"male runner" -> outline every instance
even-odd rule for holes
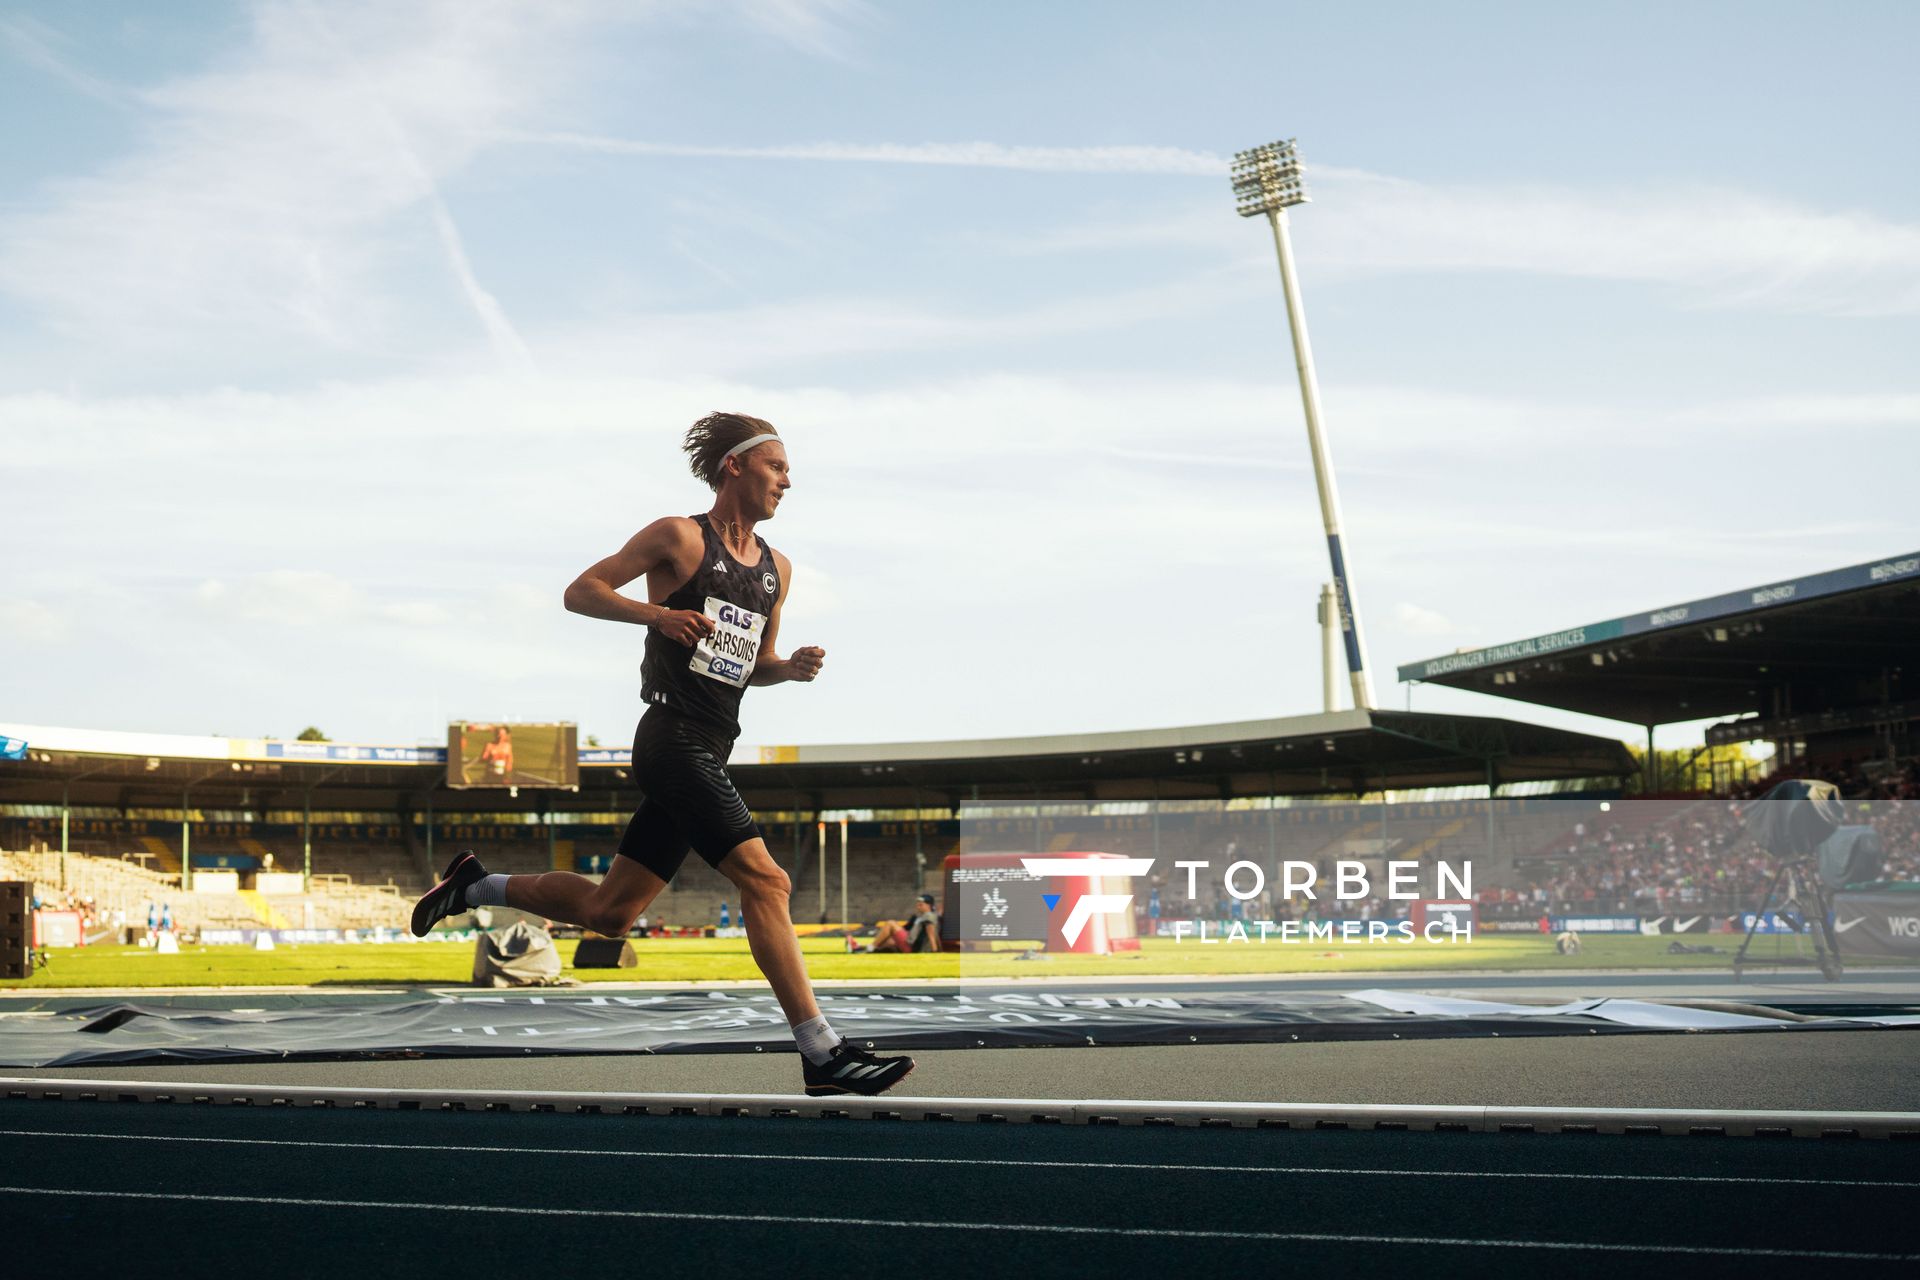
[[[790,879],[774,860],[724,767],[739,731],[738,708],[746,685],[814,680],[823,666],[824,650],[805,646],[783,660],[774,647],[792,566],[753,531],[757,523],[771,518],[791,483],[785,446],[769,422],[739,414],[714,413],[692,424],[683,444],[694,472],[717,494],[710,512],[689,518],[665,517],[640,530],[620,551],[587,569],[565,592],[565,607],[574,613],[647,627],[642,695],[650,705],[637,728],[632,760],[635,780],[646,794],[603,881],[558,871],[535,875],[489,875],[470,851],[461,853],[413,911],[412,931],[423,937],[437,920],[481,905],[504,905],[621,937],[670,880],[691,847],[737,886],[752,954],[792,1026],[809,1095],[882,1093],[913,1070],[911,1058],[874,1056],[839,1038],[817,1008],[789,912]],[[619,588],[645,577],[647,602],[620,594]]]
[[[505,785],[509,783],[513,774],[513,749],[509,729],[504,725],[495,726],[495,739],[484,745],[478,760],[487,768],[489,780],[499,785]]]

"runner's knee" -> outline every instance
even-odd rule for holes
[[[731,877],[745,898],[773,901],[789,899],[792,887],[790,876],[767,856],[745,866],[732,869]]]
[[[750,883],[742,886],[744,891],[758,898],[783,901],[790,898],[792,887],[790,875],[778,866],[772,866],[753,878]]]
[[[605,936],[618,937],[624,936],[631,928],[639,913],[639,908],[625,903],[605,903],[595,902],[589,907],[588,919],[582,922],[588,928]]]

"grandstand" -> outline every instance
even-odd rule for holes
[[[1683,800],[1674,812],[1637,802],[1566,848],[1552,840],[1514,867],[1520,886],[1508,889],[1497,906],[1509,914],[1737,912],[1757,902],[1773,870],[1767,859],[1740,845],[1738,814],[1724,801],[1758,796],[1786,778],[1816,777],[1837,783],[1847,797],[1875,802],[1863,815],[1883,837],[1890,880],[1920,880],[1920,813],[1910,801],[1920,800],[1920,690],[1914,686],[1916,656],[1920,658],[1920,552],[1773,583],[1404,665],[1399,677],[1640,724],[1651,734],[1660,725],[1726,717],[1705,729],[1705,747],[1762,741],[1772,743],[1771,767],[1758,776],[1716,775],[1714,800]],[[1643,793],[1659,793],[1661,778],[1643,778]]]
[[[1916,656],[1920,654],[1920,551],[1559,630],[1521,640],[1414,662],[1398,669],[1401,680],[1438,684],[1645,726],[1650,737],[1657,726],[1727,717],[1706,731],[1707,746],[1760,741],[1774,743],[1777,777],[1836,772],[1862,792],[1885,783],[1889,795],[1911,778],[1920,743],[1920,687],[1916,687]],[[1759,780],[1727,778],[1716,783],[1722,792]]]
[[[793,881],[796,920],[838,919],[843,894],[853,921],[899,915],[963,841],[963,813],[1021,812],[1019,838],[1047,842],[1088,838],[1174,847],[1209,820],[1244,825],[1255,843],[1292,828],[1280,812],[1331,797],[1423,788],[1617,784],[1635,768],[1622,746],[1603,738],[1491,718],[1355,712],[1123,733],[951,742],[736,748],[730,767]],[[160,886],[195,898],[194,919],[218,928],[262,921],[265,911],[314,927],[385,927],[399,920],[395,905],[423,890],[451,849],[471,847],[499,871],[603,870],[639,794],[630,788],[624,751],[584,748],[579,791],[457,792],[445,788],[444,748],[199,738],[8,725],[0,733],[27,742],[22,759],[0,761],[0,847],[40,857],[37,883],[70,885],[80,864],[119,863],[115,894],[140,908]],[[712,925],[732,886],[694,858],[649,915],[671,926]],[[1458,813],[1416,837],[1411,816],[1399,820],[1405,842],[1438,849],[1467,829]],[[847,852],[844,891],[839,867],[843,817]]]
[[[808,922],[900,915],[952,852],[1089,848],[1152,857],[1236,855],[1261,860],[1474,861],[1480,893],[1492,914],[1681,905],[1731,911],[1754,894],[1760,866],[1732,866],[1726,808],[1698,795],[1602,810],[1639,767],[1619,741],[1505,719],[1374,710],[1116,733],[963,741],[737,748],[728,765],[794,881],[794,918]],[[19,759],[0,760],[0,840],[5,872],[96,901],[97,914],[143,921],[147,903],[167,894],[187,927],[394,928],[453,848],[472,848],[499,871],[604,870],[638,796],[623,749],[583,748],[578,790],[454,791],[445,786],[445,748],[192,737],[1,725],[0,734],[26,742]],[[1725,715],[1707,742],[1774,741],[1776,769],[1768,778],[1721,778],[1723,798],[1796,774],[1828,775],[1856,796],[1920,797],[1910,663],[1920,626],[1920,554],[1787,581],[1403,666],[1402,677],[1653,726]],[[649,913],[653,924],[712,926],[732,886],[692,858]],[[1892,808],[1883,815],[1894,867],[1913,857],[1913,824]]]

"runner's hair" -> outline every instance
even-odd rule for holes
[[[731,412],[714,412],[696,421],[687,432],[681,448],[689,455],[691,471],[712,489],[718,491],[723,477],[722,462],[727,452],[740,443],[757,435],[778,435],[777,428],[763,419]]]

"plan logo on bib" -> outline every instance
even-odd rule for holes
[[[1143,876],[1150,872],[1154,860],[1150,858],[1118,858],[1024,857],[1020,860],[1028,873],[1041,878],[1049,877],[1105,880]],[[1073,901],[1062,927],[1062,934],[1069,946],[1075,944],[1092,916],[1124,910],[1132,903],[1134,895],[1130,892],[1125,894],[1081,894]],[[1057,910],[1062,900],[1062,894],[1042,894],[1050,913]]]

